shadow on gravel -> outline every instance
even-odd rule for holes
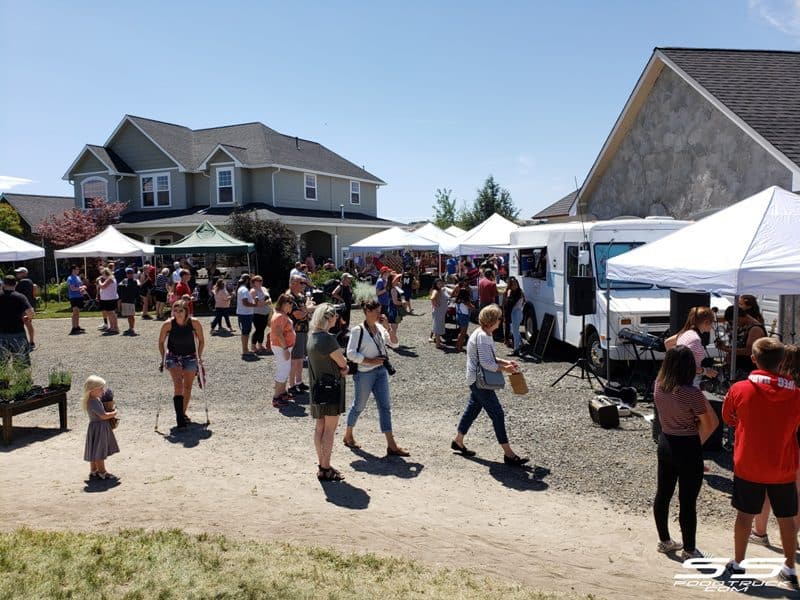
[[[204,424],[199,424],[193,423],[184,428],[173,427],[167,435],[161,434],[166,441],[175,444],[181,444],[186,448],[193,448],[199,445],[200,441],[209,439],[213,435],[213,431]]]
[[[725,477],[714,474],[705,474],[704,479],[706,484],[715,489],[728,495],[732,495],[733,489],[733,482],[731,477]]]
[[[320,481],[320,484],[326,496],[326,501],[340,507],[355,510],[363,510],[368,507],[370,500],[369,494],[364,490],[355,487],[345,481],[333,482]]]
[[[86,484],[82,490],[87,493],[100,493],[105,492],[120,485],[121,483],[120,479],[114,480],[90,479],[85,481]]]
[[[418,353],[413,349],[416,347],[410,347],[402,345],[393,349],[395,353],[401,356],[406,357],[419,357]]]
[[[10,445],[0,445],[0,453],[8,452],[39,442],[46,441],[55,436],[61,433],[66,433],[69,429],[63,431],[57,428],[24,427],[14,426],[12,439]]]
[[[213,331],[210,335],[214,337],[228,338],[236,336],[237,337],[240,337],[232,332],[231,332],[226,329],[222,330],[221,330],[214,332]]]
[[[489,467],[489,474],[506,487],[520,491],[543,491],[549,488],[549,485],[545,482],[542,479],[550,474],[551,470],[545,467],[523,465],[522,467],[510,466],[502,462],[492,461],[477,457],[463,457],[464,459]]]
[[[391,456],[379,457],[363,450],[358,448],[352,448],[351,451],[362,459],[350,463],[352,468],[356,471],[372,475],[387,476],[393,476],[406,479],[416,478],[425,467],[420,463],[407,461],[402,457]]]
[[[308,403],[308,401],[301,403],[300,398],[295,398],[294,402],[282,407],[278,409],[281,415],[292,418],[298,418],[307,417],[309,413],[308,413],[303,405]]]

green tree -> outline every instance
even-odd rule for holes
[[[438,227],[442,229],[452,226],[455,222],[457,217],[456,202],[454,198],[451,199],[452,193],[451,189],[444,188],[442,189],[437,189],[435,195],[434,214],[434,224]]]
[[[492,175],[488,175],[482,188],[478,189],[478,195],[471,207],[464,207],[459,213],[459,225],[464,228],[469,229],[477,225],[496,213],[512,221],[516,220],[520,211],[514,204],[509,191],[497,184]]]
[[[4,203],[0,205],[0,230],[11,235],[18,236],[23,235],[23,230],[18,212],[10,205]]]
[[[254,243],[259,274],[263,277],[265,286],[269,288],[274,299],[286,289],[289,273],[297,258],[296,234],[279,220],[260,219],[255,210],[234,212],[230,215],[225,228],[230,234],[244,241]]]

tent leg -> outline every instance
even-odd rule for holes
[[[55,273],[57,285],[57,294],[58,302],[61,302],[60,292],[61,288],[60,287],[60,278],[57,265],[57,259],[54,254],[54,261]]]
[[[250,257],[250,253],[248,252],[246,256],[247,256],[248,273],[251,273]]]
[[[730,373],[729,379],[731,384],[735,382],[737,351],[738,313],[739,311],[738,306],[739,296],[738,294],[734,296],[733,311],[733,321],[731,325],[731,350]]]

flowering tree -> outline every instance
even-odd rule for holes
[[[36,232],[56,248],[63,248],[80,243],[92,237],[109,225],[119,223],[120,215],[127,205],[121,202],[114,202],[110,203],[101,198],[89,199],[89,208],[84,210],[73,208],[67,210],[61,215],[50,215],[40,223]]]

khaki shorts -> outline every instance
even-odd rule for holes
[[[125,317],[134,316],[136,311],[136,306],[132,303],[121,303],[121,316]]]

